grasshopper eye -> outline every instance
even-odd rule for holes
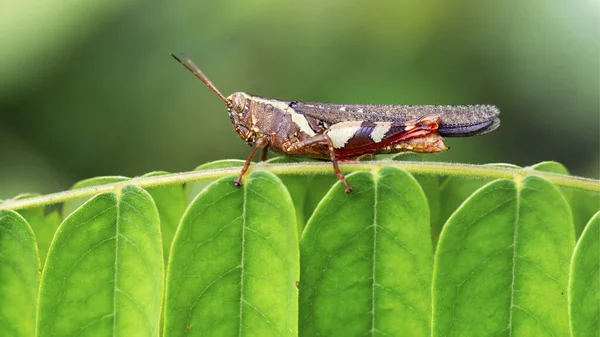
[[[232,106],[235,111],[239,113],[241,113],[244,109],[246,105],[246,99],[244,95],[240,93],[234,93],[231,97]]]

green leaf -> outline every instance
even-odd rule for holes
[[[195,168],[194,171],[223,168],[240,167],[240,169],[244,165],[245,161],[236,159],[230,159],[226,160],[220,160],[207,163],[201,165]],[[187,184],[187,199],[188,203],[192,201],[206,186],[210,185],[213,180],[203,180],[201,181],[197,181]]]
[[[73,185],[70,189],[72,190],[86,187],[97,186],[111,183],[115,183],[125,181],[131,178],[120,176],[102,176],[100,177],[95,177],[87,179],[80,181]],[[65,218],[88,200],[91,198],[79,198],[66,201],[63,205],[62,213],[63,218]]]
[[[442,232],[436,253],[433,282],[433,328],[435,336],[477,336],[503,334],[535,336],[568,335],[567,297],[566,292],[570,259],[575,240],[570,209],[564,197],[554,185],[542,178],[531,176],[525,178],[517,184],[511,180],[497,180],[486,185],[470,197],[449,219]]]
[[[467,177],[446,177],[440,185],[440,199],[442,200],[438,222],[432,229],[433,233],[432,234],[435,238],[436,234],[435,231],[437,231],[437,237],[448,219],[467,198],[474,192],[485,184],[491,181],[490,179]],[[519,168],[518,166],[505,163],[486,164],[486,166],[513,168]]]
[[[163,285],[163,262],[158,213],[150,195],[138,187],[130,185],[124,187],[117,193],[105,193],[92,198],[63,221],[51,246],[42,277],[39,301],[38,334],[42,336],[50,335],[61,336],[77,335],[110,336],[157,336]]]
[[[34,336],[36,318],[37,300],[40,272],[40,263],[34,233],[25,219],[17,213],[11,210],[0,211],[0,329],[2,336]]]
[[[531,169],[538,171],[555,173],[568,175],[570,174],[568,170],[565,166],[560,163],[553,161],[545,161],[531,166]]]
[[[575,230],[576,238],[580,236],[588,221],[600,208],[600,193],[596,193],[581,191],[565,188],[561,188],[561,190],[569,202],[573,213],[573,219]],[[570,174],[567,168],[563,165],[557,162],[551,161],[547,161],[531,166],[531,168],[537,171],[548,172],[567,175]]]
[[[185,190],[181,184],[172,184],[148,188],[146,190],[152,197],[159,213],[163,249],[164,263],[167,264],[171,246],[176,230],[187,205],[186,194]],[[165,175],[169,173],[162,171],[158,171],[145,174],[144,177]],[[162,329],[164,321],[164,307],[162,307],[159,328]],[[162,330],[158,334],[162,336]]]
[[[168,258],[172,241],[179,223],[187,205],[186,194],[181,184],[173,184],[147,188],[146,191],[151,195],[159,214],[165,264],[168,262]],[[144,177],[157,176],[168,174],[168,172],[161,171],[159,172],[152,172],[144,175]]]
[[[440,222],[440,216],[442,204],[441,199],[440,177],[431,175],[422,175],[416,174],[414,176],[421,186],[427,198],[429,206],[430,214],[431,234],[434,247],[437,243],[438,239],[443,223]],[[414,161],[427,160],[428,156],[409,152],[405,153],[400,153],[392,156],[391,159],[401,161]]]
[[[43,206],[24,209],[18,211],[19,214],[24,217],[31,227],[35,234],[40,259],[42,268],[44,265],[45,261],[50,244],[61,221],[61,217],[59,212],[51,206]],[[13,199],[17,200],[23,198],[36,196],[39,194],[26,194],[28,195],[22,195]]]
[[[594,193],[585,191],[573,190],[571,196],[570,203],[573,211],[573,215],[576,237],[579,237],[584,230],[587,222],[600,208],[600,193]]]
[[[251,172],[240,189],[233,186],[232,177],[223,178],[209,185],[190,205],[183,218],[173,243],[167,278],[167,287],[164,336],[204,335],[209,336],[229,336],[234,335],[267,336],[297,335],[297,289],[295,284],[299,278],[299,255],[294,210],[290,196],[279,179],[271,173],[260,171]]]
[[[590,220],[580,238],[575,249],[572,260],[569,284],[569,311],[571,322],[571,335],[575,337],[600,336],[600,234],[600,212],[597,212]]]
[[[301,241],[301,266],[299,331],[302,336],[330,335],[335,336],[357,336],[378,334],[393,336],[430,336],[432,255],[428,205],[423,190],[411,175],[397,168],[387,167],[376,173],[360,172],[347,175],[348,182],[354,189],[351,194],[345,194],[342,183],[337,183],[325,197],[309,221]]]
[[[432,226],[432,237],[437,237],[439,242],[439,237],[446,222],[449,218],[466,199],[487,182],[489,182],[489,180],[478,178],[447,177],[440,183],[440,200],[442,200],[440,207],[440,212],[437,223]],[[437,248],[437,240],[435,246]]]
[[[61,217],[59,211],[54,211],[47,215],[44,214],[44,207],[35,208],[18,211],[28,222],[31,226],[36,236],[40,259],[42,268],[44,266],[50,245],[55,233],[59,226],[61,221]]]
[[[293,201],[296,212],[296,216],[298,231],[298,235],[300,236],[309,218],[323,197],[337,180],[332,167],[330,175],[308,175],[304,174],[292,175],[283,175],[280,178],[290,193]],[[288,157],[280,156],[268,160],[267,163],[271,164],[285,163],[306,162],[315,161],[306,158]]]

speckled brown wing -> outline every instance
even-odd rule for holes
[[[327,128],[334,124],[346,121],[390,122],[401,123],[419,118],[426,115],[440,115],[441,123],[438,130],[440,135],[450,137],[460,137],[480,135],[488,133],[496,129],[500,125],[499,110],[495,105],[369,105],[352,105],[312,102],[294,102],[290,105],[296,112],[305,115],[309,121],[319,121]]]

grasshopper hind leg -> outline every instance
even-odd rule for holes
[[[328,147],[330,154],[331,160],[333,165],[334,171],[340,181],[344,184],[346,193],[350,193],[352,192],[352,188],[348,183],[345,177],[341,172],[339,169],[338,165],[338,161],[336,157],[335,150],[333,144],[329,138],[330,137],[327,137],[328,141]]]
[[[352,187],[348,183],[345,177],[339,169],[338,164],[338,159],[335,150],[333,142],[327,134],[323,133],[293,144],[289,146],[286,150],[287,153],[292,154],[296,154],[305,152],[306,148],[313,146],[319,145],[323,145],[327,146],[330,158],[333,165],[334,171],[339,180],[344,184],[346,193],[352,193]]]

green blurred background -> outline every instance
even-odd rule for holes
[[[574,174],[598,178],[600,165],[599,4],[598,0],[566,1],[529,0],[489,1],[387,1],[311,0],[299,2],[267,0],[251,1],[92,1],[70,0],[24,1],[0,0],[0,199],[22,192],[51,192],[65,189],[80,179],[101,175],[139,175],[152,170],[187,171],[206,161],[229,158],[245,158],[250,150],[233,131],[222,101],[170,57],[169,52],[186,52],[225,94],[238,91],[295,100],[354,103],[427,104],[497,104],[502,111],[502,126],[495,133],[480,137],[448,140],[450,152],[433,156],[434,160],[477,163],[500,162],[528,165],[548,159],[563,162]]]

